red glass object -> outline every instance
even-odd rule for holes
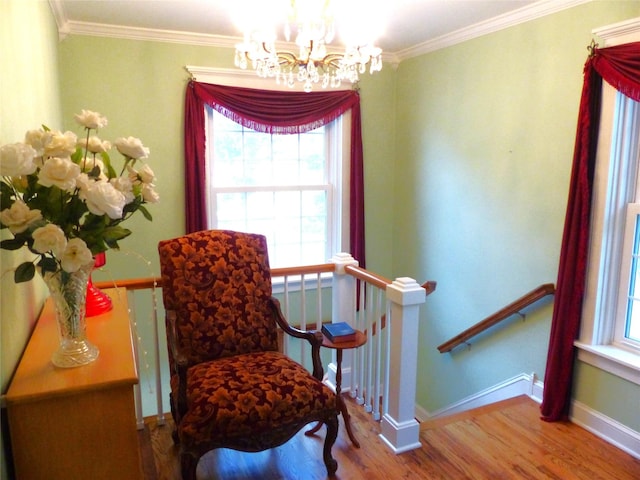
[[[86,317],[96,316],[111,310],[113,307],[112,302],[109,296],[93,285],[91,274],[89,277],[87,289],[86,312]],[[95,260],[94,269],[102,267],[106,264],[106,254],[103,252],[94,256]]]

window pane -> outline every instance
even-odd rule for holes
[[[631,340],[640,341],[640,270],[638,267],[638,261],[640,249],[640,226],[638,220],[640,216],[636,216],[632,258],[631,262],[631,266],[629,290],[626,325],[625,326],[625,337]]]
[[[242,155],[242,132],[218,132],[215,137],[215,143],[213,151],[212,182],[215,186],[221,186],[241,183],[243,176],[243,165],[241,161]]]
[[[326,158],[325,145],[325,138],[323,134],[318,134],[316,130],[301,138],[300,143],[300,169],[301,183],[308,184],[320,184],[325,183],[325,164],[324,159]]]
[[[299,135],[273,135],[274,178],[273,184],[284,185],[300,185],[299,164],[298,156],[299,150]]]
[[[223,115],[216,112],[217,113],[213,116],[214,120],[214,127],[215,131],[242,131],[243,127],[239,124],[229,119]]]
[[[218,222],[228,222],[240,218],[244,219],[246,208],[246,193],[221,193],[216,196],[216,216]]]

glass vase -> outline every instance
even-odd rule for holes
[[[42,277],[49,290],[54,303],[59,337],[59,345],[52,357],[52,363],[57,366],[66,368],[84,365],[94,361],[99,355],[99,349],[87,340],[86,333],[86,300],[88,280],[94,264],[89,264],[72,273],[61,270],[54,272],[45,272]]]

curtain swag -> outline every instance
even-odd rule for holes
[[[184,133],[185,141],[186,210],[186,233],[207,229],[205,169],[205,104],[228,118],[250,129],[264,133],[281,134],[294,134],[308,132],[329,123],[351,109],[350,196],[350,253],[360,262],[360,266],[365,267],[363,155],[359,93],[355,91],[306,92],[288,92],[260,90],[201,83],[191,80],[186,88]]]
[[[602,79],[607,82],[620,92],[636,101],[640,101],[640,41],[601,49],[593,42],[584,69],[584,80],[579,110],[569,193],[561,249],[545,376],[545,385],[541,410],[543,420],[550,421],[564,420],[568,417],[571,398],[574,356],[574,342],[579,333],[588,262],[588,244],[590,229],[591,203],[601,103]]]

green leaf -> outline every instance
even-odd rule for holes
[[[10,207],[14,202],[14,193],[12,189],[8,184],[4,182],[0,182],[0,211]]]
[[[140,205],[139,208],[143,215],[147,220],[152,221],[152,216],[149,212],[144,206]]]
[[[14,274],[14,279],[15,283],[18,283],[30,281],[34,276],[36,271],[35,266],[32,262],[24,262],[17,267]]]
[[[112,226],[114,227],[109,227],[104,230],[103,234],[103,238],[108,245],[110,242],[120,240],[130,235],[132,232],[131,230],[118,226]]]
[[[111,180],[111,178],[115,178],[117,175],[113,167],[112,166],[110,158],[107,152],[101,152],[100,154],[102,158],[103,163],[107,171],[107,175]]]
[[[21,248],[21,247],[25,245],[25,240],[24,238],[16,237],[17,238],[6,239],[1,241],[0,244],[0,248],[8,250],[17,250]]]
[[[80,165],[83,159],[84,155],[83,149],[79,146],[78,146],[75,151],[71,157],[71,160],[75,163],[79,165]]]
[[[47,271],[54,272],[58,269],[58,265],[55,259],[51,257],[47,257],[43,256],[38,263],[38,266],[42,269],[43,273]]]
[[[96,165],[88,174],[88,177],[95,179],[99,179],[100,177],[101,171],[100,167]]]

